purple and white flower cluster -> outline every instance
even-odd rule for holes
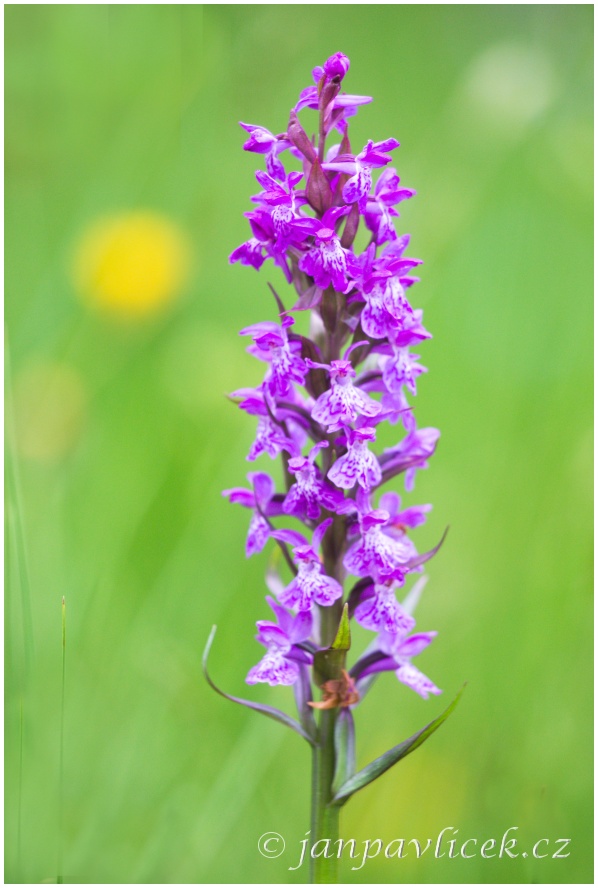
[[[431,505],[404,506],[397,492],[379,493],[381,487],[403,474],[405,489],[411,493],[417,470],[426,468],[440,434],[435,428],[418,428],[408,397],[416,394],[417,378],[425,371],[415,351],[430,335],[408,297],[420,260],[406,257],[410,236],[396,234],[397,205],[416,193],[403,185],[392,163],[392,153],[400,144],[392,137],[351,148],[347,121],[372,98],[341,91],[350,62],[339,52],[313,71],[314,84],[304,88],[292,110],[286,132],[276,135],[263,127],[241,123],[249,137],[244,150],[264,155],[266,170],[255,173],[260,189],[247,216],[252,236],[232,252],[230,260],[260,269],[268,259],[278,266],[296,293],[289,308],[275,291],[276,319],[260,321],[240,331],[251,341],[247,350],[266,365],[260,386],[240,389],[231,395],[243,411],[257,418],[257,435],[247,457],[251,462],[264,455],[282,458],[285,489],[277,492],[274,479],[265,470],[248,473],[249,486],[223,491],[230,501],[251,510],[245,554],[252,557],[271,541],[282,550],[291,578],[287,583],[270,567],[268,600],[276,622],[259,621],[257,638],[267,652],[247,676],[247,682],[309,686],[309,669],[317,652],[330,647],[345,601],[356,622],[377,635],[346,676],[352,705],[368,677],[387,670],[424,698],[441,691],[411,661],[431,643],[436,632],[416,632],[412,611],[423,577],[402,603],[397,598],[409,574],[418,573],[431,553],[418,554],[410,532],[425,521]],[[405,434],[395,446],[376,452],[377,429],[384,423],[402,424]],[[318,120],[304,128],[298,116],[305,108],[318,112]],[[296,322],[307,311],[310,335],[298,333]],[[359,254],[354,247],[358,234],[365,247]],[[317,138],[306,135],[317,127]]]

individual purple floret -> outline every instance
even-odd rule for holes
[[[402,501],[400,495],[393,491],[388,491],[381,496],[379,502],[379,508],[387,511],[389,515],[389,522],[384,532],[392,536],[403,536],[408,527],[412,529],[421,525],[427,520],[427,515],[432,508],[430,504],[409,507],[405,509],[401,509]]]
[[[253,338],[253,345],[248,347],[247,351],[270,365],[264,381],[267,390],[272,397],[278,396],[283,397],[290,393],[293,383],[302,384],[306,373],[305,363],[300,356],[301,346],[296,342],[289,342],[286,331],[295,321],[287,315],[282,321],[281,325],[271,322],[261,322],[250,326],[240,331],[240,335],[247,335]]]
[[[327,427],[327,433],[339,430],[354,423],[358,416],[375,417],[381,410],[380,405],[359,388],[353,385],[352,380],[356,377],[356,373],[351,363],[345,359],[332,361],[330,365],[317,363],[307,359],[307,367],[326,369],[330,375],[331,388],[324,392],[317,400],[311,412],[312,418],[322,425]]]
[[[267,648],[267,652],[257,665],[251,668],[245,681],[249,684],[261,682],[273,685],[292,685],[297,681],[300,671],[300,664],[311,664],[313,657],[299,645],[308,639],[312,630],[312,617],[308,610],[293,616],[268,596],[266,600],[274,612],[278,622],[257,621],[258,632],[256,639]]]
[[[410,492],[413,488],[416,469],[427,468],[427,459],[433,455],[440,434],[439,430],[432,427],[411,431],[399,444],[392,448],[386,449],[380,458],[383,473],[389,477],[405,472],[405,489]]]
[[[279,179],[283,179],[285,175],[284,167],[282,163],[278,158],[278,154],[291,147],[292,143],[282,137],[274,136],[270,131],[263,127],[240,123],[240,126],[250,134],[250,138],[243,145],[244,150],[266,155],[266,161],[267,169],[270,175]]]
[[[369,449],[368,442],[375,441],[376,435],[374,429],[366,427],[362,427],[354,430],[349,429],[347,433],[348,452],[336,461],[328,473],[328,477],[338,488],[351,489],[356,483],[365,490],[369,490],[381,483],[382,473],[377,458]]]
[[[335,229],[338,218],[349,213],[350,207],[337,207],[328,210],[320,220],[306,218],[293,224],[294,232],[314,236],[314,244],[304,256],[299,260],[299,267],[304,273],[313,277],[316,286],[323,289],[331,285],[340,292],[345,292],[349,285],[347,274],[347,252],[342,246]]]
[[[292,428],[296,428],[296,421],[293,414],[289,411],[279,411],[281,417],[276,419],[275,406],[268,405],[267,398],[261,387],[254,389],[240,389],[230,394],[231,399],[239,399],[239,407],[249,414],[258,417],[258,424],[255,440],[250,449],[247,459],[252,462],[265,453],[272,458],[284,451],[291,455],[300,451],[305,436],[299,430],[295,430],[295,437],[287,435],[283,429],[283,424],[286,419]]]
[[[392,355],[382,357],[379,362],[382,370],[383,380],[387,390],[391,392],[399,390],[402,386],[406,386],[409,391],[414,395],[416,394],[416,377],[428,369],[417,363],[419,356],[411,353],[408,346],[403,347],[392,345],[393,351]]]
[[[409,636],[408,631],[392,634],[385,631],[381,632],[378,638],[377,644],[379,651],[387,656],[366,666],[360,673],[360,679],[381,671],[394,671],[399,681],[411,688],[426,700],[430,694],[440,694],[441,690],[426,676],[411,663],[411,658],[425,650],[436,636],[437,632],[427,632],[419,633]]]
[[[337,76],[341,82],[350,69],[350,61],[348,57],[341,52],[337,52],[326,60],[322,67],[316,67],[312,73],[315,82],[318,83],[324,76],[328,81]]]
[[[299,611],[309,610],[314,603],[324,607],[330,606],[342,596],[342,587],[338,581],[322,572],[322,564],[317,550],[326,531],[333,521],[328,519],[318,526],[314,532],[312,544],[301,534],[292,530],[283,530],[271,532],[273,537],[293,546],[293,556],[299,572],[280,596],[280,602]]]
[[[347,204],[358,203],[361,212],[365,213],[372,183],[372,168],[384,166],[390,162],[392,158],[387,152],[399,147],[399,142],[392,138],[375,144],[371,139],[359,154],[355,155],[340,154],[332,161],[322,165],[324,169],[347,174],[351,177],[346,183],[343,189],[343,198]]]
[[[282,506],[284,513],[303,519],[307,518],[313,520],[318,519],[322,508],[334,511],[340,506],[344,499],[343,493],[322,479],[320,470],[315,464],[316,457],[322,448],[328,447],[328,441],[316,443],[306,458],[300,456],[289,459],[287,465],[288,471],[296,477],[295,483],[290,487]]]
[[[415,190],[400,188],[400,179],[394,168],[387,168],[381,174],[376,184],[373,195],[367,201],[364,216],[365,224],[373,233],[376,244],[381,245],[389,241],[397,241],[397,235],[393,220],[400,215],[394,208],[396,204],[415,195]]]
[[[415,619],[405,611],[396,599],[395,590],[400,585],[398,581],[392,578],[374,584],[367,590],[369,594],[362,597],[355,610],[355,618],[358,623],[365,628],[376,632],[384,631],[390,635],[405,634],[411,631],[415,625]]]
[[[408,538],[396,539],[383,531],[389,525],[390,519],[389,513],[383,509],[375,509],[360,516],[361,538],[349,548],[343,560],[344,566],[348,572],[358,577],[372,576],[375,580],[380,577],[391,578],[402,584],[410,567],[409,563],[414,556],[413,544]]]
[[[239,262],[243,265],[247,265],[259,270],[266,259],[264,242],[255,237],[251,237],[250,239],[239,246],[230,254],[229,261],[233,263]]]
[[[223,496],[227,497],[231,503],[236,503],[253,510],[246,541],[246,552],[247,558],[262,551],[271,533],[272,528],[267,518],[282,514],[281,504],[273,500],[275,493],[275,485],[273,480],[268,474],[261,472],[251,472],[246,476],[252,485],[252,490],[239,487],[233,488],[223,491]]]

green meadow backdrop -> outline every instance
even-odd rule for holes
[[[219,625],[210,663],[213,677],[226,690],[287,707],[289,690],[244,686],[244,675],[261,655],[253,623],[265,617],[264,556],[243,558],[248,513],[225,502],[220,490],[244,483],[255,423],[224,398],[226,392],[259,382],[262,367],[246,354],[239,328],[275,316],[267,280],[283,285],[277,271],[228,266],[228,253],[249,235],[245,218],[261,158],[243,152],[239,119],[284,132],[289,110],[317,64],[340,49],[352,59],[346,90],[374,96],[352,125],[353,144],[397,136],[396,168],[418,197],[401,205],[400,231],[412,233],[411,253],[425,261],[414,297],[434,338],[419,350],[429,371],[418,386],[417,420],[442,429],[438,451],[406,502],[435,504],[427,525],[414,535],[422,552],[450,525],[448,540],[430,568],[418,626],[440,633],[420,664],[445,693],[426,702],[385,674],[357,712],[359,764],[364,764],[435,717],[467,679],[461,706],[430,742],[352,800],[341,822],[344,838],[427,840],[450,826],[459,839],[499,839],[512,826],[528,858],[375,858],[357,871],[345,862],[341,877],[351,882],[592,882],[591,730],[592,242],[592,7],[588,5],[10,6],[6,6],[6,549],[5,880],[11,882],[303,882],[307,869],[292,870],[308,825],[309,753],[303,741],[283,727],[215,696],[201,677],[200,656],[212,624]],[[531,846],[541,839],[570,838],[567,859],[532,859]],[[256,840],[270,830],[285,836],[288,850],[276,860],[260,856]],[[62,740],[62,596],[67,613]]]

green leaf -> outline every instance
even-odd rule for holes
[[[263,714],[285,725],[293,730],[306,740],[313,746],[315,742],[296,720],[276,708],[250,701],[227,694],[218,688],[214,683],[209,675],[207,668],[207,662],[211,647],[216,631],[217,627],[213,626],[205,648],[202,660],[202,665],[205,678],[212,689],[225,698],[233,702],[254,710]]]
[[[464,684],[456,697],[442,714],[421,730],[408,739],[389,750],[345,782],[338,790],[332,800],[331,804],[342,805],[356,792],[371,783],[400,760],[423,744],[440,726],[454,710],[464,690]]]
[[[331,647],[316,652],[314,656],[313,669],[315,683],[321,688],[328,680],[340,680],[346,664],[346,654],[351,644],[351,638],[348,611],[348,604],[345,604],[334,640]]]
[[[348,604],[346,603],[343,608],[341,619],[339,625],[335,639],[331,647],[333,650],[348,651],[351,645],[351,637],[348,610]]]
[[[335,761],[335,768],[332,789],[334,793],[355,774],[355,730],[353,716],[349,707],[340,710],[335,722],[334,733]]]

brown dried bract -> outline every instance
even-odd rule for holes
[[[342,669],[342,678],[327,681],[322,685],[323,699],[321,702],[308,702],[310,706],[317,709],[324,710],[336,708],[344,708],[359,702],[359,694],[356,689],[354,680],[349,675],[347,671]]]

